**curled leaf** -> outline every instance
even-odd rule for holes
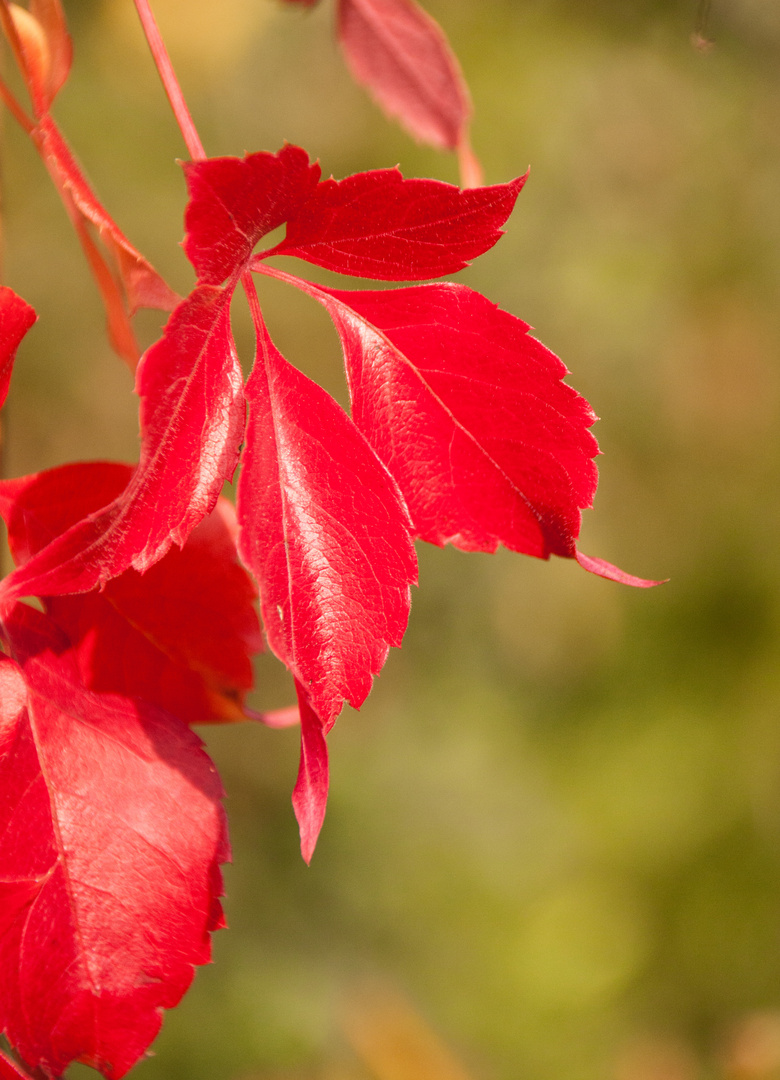
[[[20,69],[37,115],[48,110],[48,87],[51,63],[49,46],[44,30],[39,21],[32,12],[14,3],[7,3],[6,10],[13,28],[7,33],[11,44],[15,48]]]
[[[36,117],[40,117],[47,113],[56,95],[67,79],[72,61],[72,45],[68,33],[60,0],[31,0],[29,9],[4,1],[0,15],[4,30],[14,52],[29,93]]]
[[[47,43],[49,60],[46,84],[46,109],[50,108],[55,97],[66,81],[71,68],[73,51],[71,39],[68,31],[64,13],[60,0],[30,0],[30,11],[43,29]]]

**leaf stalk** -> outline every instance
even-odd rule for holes
[[[0,97],[15,119],[29,136],[35,125],[33,120],[29,117],[16,98],[2,77],[0,77]]]
[[[134,0],[136,9],[157,70],[191,158],[195,160],[204,159],[206,154],[177,78],[171,61],[148,0]]]

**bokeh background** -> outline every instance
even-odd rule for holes
[[[297,766],[297,734],[244,725],[202,731],[228,787],[235,864],[226,870],[229,931],[215,936],[214,955],[134,1076],[156,1080],[760,1080],[780,1077],[780,456],[780,4],[775,0],[714,0],[703,28],[698,0],[425,0],[460,56],[475,102],[474,143],[492,183],[532,169],[500,245],[458,277],[534,325],[600,415],[601,484],[594,511],[586,513],[581,547],[640,575],[672,579],[653,592],[634,591],[591,577],[569,562],[420,548],[421,580],[403,650],[394,652],[362,713],[344,713],[331,737],[332,791],[326,825],[310,869],[300,859],[289,799]],[[383,117],[348,77],[333,39],[333,0],[306,11],[271,0],[157,0],[155,9],[209,154],[235,154],[299,142],[334,176],[399,163],[406,174],[457,180],[454,160],[416,145]],[[40,322],[20,351],[4,428],[6,474],[15,476],[80,457],[136,458],[137,422],[130,375],[105,344],[102,313],[75,240],[34,151],[6,117],[2,136],[3,278],[39,310]],[[192,282],[180,248],[184,187],[175,159],[185,154],[127,0],[70,0],[77,63],[56,112],[99,193],[127,234],[182,293]],[[265,279],[260,285],[272,332],[288,357],[344,401],[338,344],[324,312],[303,296]],[[257,707],[283,706],[292,700],[288,678],[271,656],[258,664]],[[235,316],[244,357],[251,363],[250,337],[240,305]],[[143,316],[138,330],[147,345],[160,329],[157,316]]]

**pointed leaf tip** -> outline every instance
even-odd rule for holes
[[[500,185],[459,187],[441,181],[404,177],[398,169],[381,169],[355,174],[338,181],[332,178],[319,183],[308,199],[288,215],[285,240],[257,256],[258,261],[272,254],[293,256],[342,274],[391,281],[425,280],[457,272],[498,243],[528,174]],[[467,180],[471,184],[479,178],[475,162],[470,163]]]
[[[589,572],[601,577],[626,585],[639,588],[648,588],[666,583],[669,579],[661,579],[657,580],[645,579],[626,573],[617,567],[602,559],[588,556],[577,550],[575,557],[580,566]]]
[[[302,856],[306,864],[310,864],[324,819],[329,786],[328,753],[322,722],[312,708],[305,690],[296,679],[296,689],[299,703],[301,723],[301,755],[298,775],[292,798],[293,807],[299,826]]]
[[[8,391],[16,352],[22,340],[37,318],[34,309],[8,287],[0,285],[0,408],[4,404]]]

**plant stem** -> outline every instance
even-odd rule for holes
[[[195,160],[206,158],[205,150],[196,129],[153,14],[148,0],[134,0],[137,12],[148,44],[167,96],[191,158]]]
[[[260,306],[254,281],[250,271],[246,270],[241,276],[241,283],[248,302],[253,323],[259,340],[262,334],[265,329],[265,325]]]
[[[4,80],[0,76],[0,97],[14,117],[27,134],[31,133],[35,125],[33,121],[26,113]]]

